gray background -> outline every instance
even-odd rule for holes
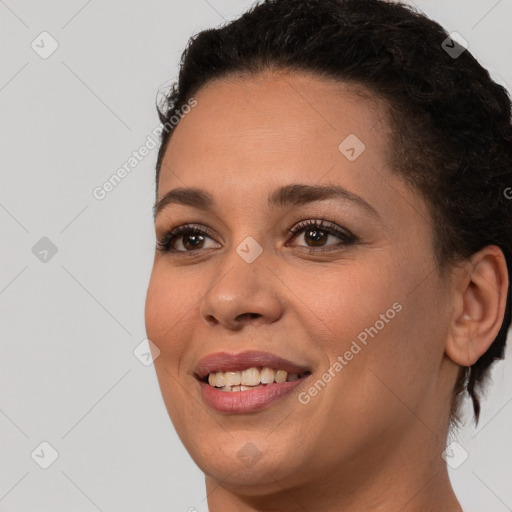
[[[152,365],[146,366],[132,353],[145,339],[143,308],[153,255],[152,204],[154,191],[153,178],[156,148],[103,200],[94,199],[92,190],[106,181],[141,146],[158,124],[154,105],[156,90],[175,78],[179,58],[190,35],[239,15],[252,2],[245,0],[208,0],[124,2],[109,0],[70,1],[0,0],[0,73],[1,165],[0,215],[2,243],[0,273],[0,511],[166,511],[207,510],[203,477],[179,442],[166,413]],[[479,428],[466,427],[457,439],[470,456],[450,477],[466,512],[512,511],[511,445],[512,402],[512,358],[509,353],[506,360],[497,364],[493,373],[494,384],[484,405]],[[512,0],[416,1],[417,6],[468,41],[469,48],[502,84],[512,84]],[[60,46],[45,60],[30,46],[34,39],[40,52],[50,51],[52,42],[42,31],[47,31]],[[39,466],[51,461],[51,450],[41,442],[47,441],[59,454],[48,470]]]

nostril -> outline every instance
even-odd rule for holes
[[[238,315],[236,318],[236,320],[243,320],[244,318],[255,319],[259,318],[263,315],[256,313],[243,313],[245,314]]]

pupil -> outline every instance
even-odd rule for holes
[[[193,249],[191,250],[198,248],[198,245],[202,243],[204,241],[204,237],[202,235],[194,234],[188,234],[183,236],[183,243],[184,247],[188,249]]]
[[[315,229],[311,229],[306,232],[309,236],[313,243],[310,245],[315,245],[322,246],[325,241],[326,233],[322,231]]]

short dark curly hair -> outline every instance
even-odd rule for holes
[[[239,18],[216,29],[205,30],[191,38],[182,56],[178,80],[174,82],[162,104],[157,105],[159,117],[164,126],[156,167],[157,188],[163,157],[175,125],[168,122],[202,87],[216,79],[232,76],[252,76],[264,71],[281,70],[313,73],[317,78],[360,85],[388,106],[393,150],[389,156],[391,168],[423,196],[430,210],[435,236],[435,258],[441,270],[466,259],[485,246],[496,245],[503,251],[507,263],[508,275],[512,276],[512,203],[506,192],[512,184],[512,145],[511,102],[507,91],[491,79],[489,74],[468,51],[458,47],[442,27],[409,5],[382,0],[267,0],[253,6]],[[484,386],[493,362],[504,357],[507,334],[511,321],[511,285],[508,290],[506,310],[499,333],[487,351],[471,367],[461,367],[453,393],[450,417],[451,425],[460,425],[459,409],[466,389],[472,400],[476,425],[480,414],[479,392]],[[447,51],[447,45],[463,52],[458,56]]]

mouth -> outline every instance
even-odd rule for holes
[[[200,384],[202,398],[206,404],[220,412],[229,413],[239,413],[254,412],[273,403],[278,399],[288,395],[312,373],[310,368],[266,352],[247,351],[239,354],[219,353],[213,354],[202,359],[197,366],[194,375]]]
[[[268,352],[252,351],[245,351],[237,354],[220,352],[208,355],[199,361],[194,372],[195,377],[216,387],[235,386],[239,385],[254,386],[261,384],[271,384],[275,382],[279,383],[298,378],[312,372],[310,368]]]
[[[201,381],[208,384],[210,386],[225,392],[246,391],[275,384],[280,384],[286,382],[292,382],[303,378],[312,372],[306,371],[299,373],[286,371],[286,370],[267,367],[252,367],[241,371],[229,371],[225,372],[219,371],[209,372]]]

